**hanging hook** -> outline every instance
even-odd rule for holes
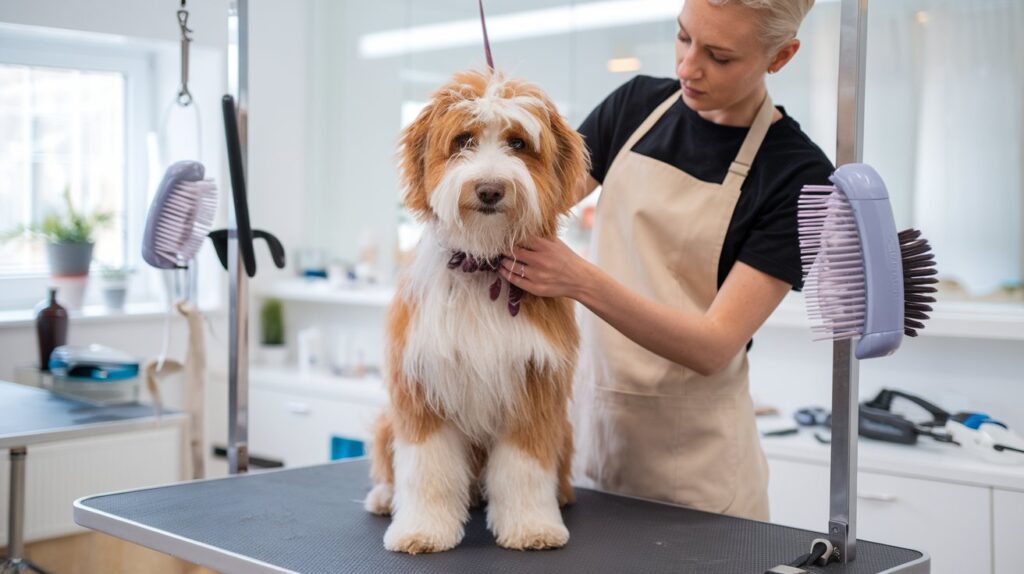
[[[186,8],[186,0],[181,0],[181,7],[177,12],[177,18],[181,34],[181,84],[177,96],[177,103],[182,106],[188,106],[194,101],[188,87],[189,59],[189,45],[193,39],[188,35],[194,32],[188,26],[189,13]]]

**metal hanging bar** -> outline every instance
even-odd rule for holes
[[[854,354],[853,339],[833,342],[832,429],[830,485],[830,515],[828,527],[828,537],[838,553],[838,560],[845,563],[856,559],[857,450],[859,390],[859,363]],[[842,0],[841,9],[837,123],[837,143],[836,166],[862,161],[864,92],[868,0]]]
[[[234,209],[229,209],[228,239],[229,313],[229,401],[228,458],[230,474],[247,473],[249,464],[248,445],[248,363],[249,359],[248,344],[249,290],[245,266],[241,261],[238,237],[238,217]],[[243,175],[247,170],[248,61],[249,57],[248,35],[249,5],[247,0],[233,0],[229,15],[229,43],[235,47],[228,69],[235,73],[236,77],[228,80],[237,88],[238,133],[241,165]]]

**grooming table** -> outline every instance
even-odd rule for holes
[[[9,449],[11,462],[8,519],[9,526],[7,556],[0,564],[0,571],[30,569],[39,570],[22,558],[25,481],[25,464],[29,446],[50,442],[75,439],[152,427],[164,423],[184,425],[188,418],[183,413],[165,412],[161,422],[155,417],[152,407],[135,403],[110,406],[94,406],[88,403],[54,394],[48,391],[14,383],[0,381],[0,449]]]
[[[381,540],[391,519],[366,513],[361,502],[370,487],[367,459],[358,460],[251,474],[84,498],[75,503],[74,515],[76,523],[199,564],[225,572],[381,573],[468,572],[544,573],[618,573],[633,572],[761,574],[768,568],[788,562],[808,551],[816,533],[760,522],[734,518],[579,488],[576,503],[562,510],[571,538],[563,550],[512,552],[496,545],[480,510],[473,511],[462,544],[449,552],[412,556],[385,551]],[[854,563],[810,569],[814,572],[853,574],[882,572],[929,573],[929,557],[920,552],[860,540]]]

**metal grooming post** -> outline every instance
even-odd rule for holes
[[[230,312],[229,321],[229,421],[227,453],[230,474],[246,473],[248,469],[248,328],[249,306],[248,277],[240,260],[237,236],[237,220],[233,209],[229,209],[228,234],[228,264]],[[229,49],[229,70],[234,70],[236,74],[238,122],[243,167],[247,164],[247,146],[248,38],[249,0],[233,0],[229,12],[229,45],[236,47],[233,54]]]
[[[855,340],[834,341],[833,357],[832,420],[829,539],[838,552],[840,561],[845,563],[856,559],[857,453],[858,422],[858,387],[859,367],[854,352]],[[841,13],[837,122],[837,166],[861,161],[862,157],[867,10],[869,0],[842,0]]]

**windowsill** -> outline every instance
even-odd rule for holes
[[[150,302],[148,303],[128,303],[123,311],[112,311],[101,305],[93,305],[85,306],[82,310],[69,312],[69,324],[105,323],[109,324],[149,320],[161,318],[167,313],[167,307],[161,303]],[[35,317],[35,311],[30,309],[0,311],[0,329],[24,327],[34,325]],[[216,312],[217,308],[203,308],[204,313]]]

